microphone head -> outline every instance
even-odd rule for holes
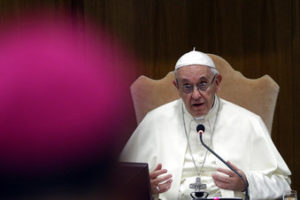
[[[204,125],[200,124],[196,126],[198,127],[196,129],[198,133],[200,131],[205,132],[205,128]]]

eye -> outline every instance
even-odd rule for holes
[[[206,88],[208,84],[208,82],[204,81],[200,82],[197,86],[198,86],[198,88],[202,89],[206,89]]]
[[[193,87],[191,84],[184,84],[183,87],[187,89],[189,89]]]
[[[202,81],[197,85],[201,87],[201,86],[205,86],[209,83],[206,81]]]

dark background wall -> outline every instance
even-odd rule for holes
[[[235,69],[241,71],[247,78],[257,78],[267,73],[281,86],[273,124],[272,139],[283,157],[292,171],[292,187],[300,192],[300,149],[299,145],[300,115],[299,105],[300,99],[299,89],[300,61],[300,4],[299,0],[210,0],[88,0],[0,0],[0,22],[4,22],[11,16],[18,17],[25,11],[30,11],[36,9],[43,9],[54,15],[59,12],[64,12],[76,18],[82,16],[87,21],[91,21],[106,28],[127,46],[134,53],[141,63],[138,75],[143,74],[153,78],[161,78],[168,72],[172,70],[179,56],[195,47],[201,51],[219,55],[226,59]]]

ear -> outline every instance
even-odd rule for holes
[[[179,87],[176,81],[176,80],[177,79],[173,80],[173,84],[177,89],[178,91],[179,89]]]
[[[219,73],[216,77],[216,82],[215,80],[216,86],[216,92],[219,92],[220,90],[220,86],[222,79],[222,77]]]

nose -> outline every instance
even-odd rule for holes
[[[192,98],[196,100],[198,100],[201,96],[201,94],[197,87],[194,87],[192,94]]]

